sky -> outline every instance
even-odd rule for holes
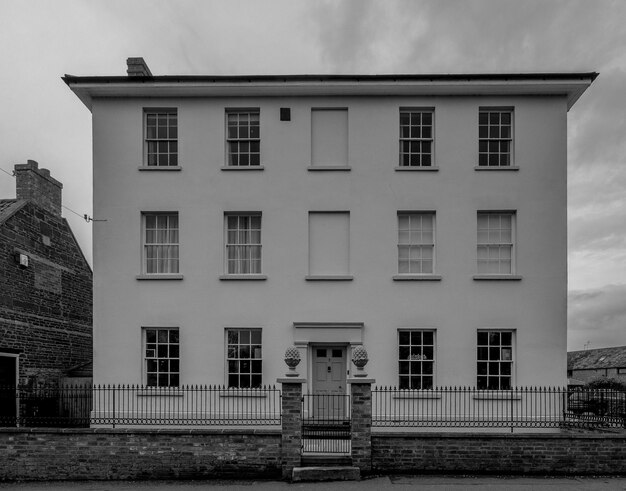
[[[91,215],[91,114],[60,79],[64,75],[126,75],[126,57],[143,56],[154,75],[335,74],[567,72],[599,71],[600,75],[568,114],[568,346],[570,350],[626,345],[626,26],[626,1],[592,0],[264,0],[0,0],[0,168],[10,174],[14,165],[32,158],[63,183],[64,212],[86,256],[91,260],[91,224],[81,218],[83,214]],[[15,198],[15,180],[0,170],[0,198]]]

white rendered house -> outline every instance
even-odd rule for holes
[[[362,344],[369,353],[368,374],[380,384],[419,389],[453,385],[495,389],[517,386],[566,384],[567,194],[567,113],[598,74],[586,73],[471,75],[261,76],[153,76],[141,59],[129,59],[129,76],[86,77],[64,76],[64,81],[93,114],[94,217],[107,221],[94,222],[94,382],[174,386],[206,383],[248,388],[273,383],[285,373],[284,351],[295,344],[303,359],[297,370],[307,381],[307,391],[345,393],[352,370],[351,349]]]

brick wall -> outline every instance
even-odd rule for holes
[[[0,429],[0,480],[89,480],[197,478],[230,477],[277,478],[281,476],[282,455],[281,434],[279,429],[104,429],[34,429]],[[389,474],[458,473],[613,475],[626,474],[626,434],[486,434],[466,433],[396,433],[372,434],[372,472]]]
[[[226,477],[280,478],[281,439],[280,430],[244,430],[240,429],[222,430],[161,430],[139,429],[132,430],[114,429],[66,429],[60,430],[38,429],[27,430],[13,429],[0,429],[0,480],[101,480],[134,479],[170,479]]]
[[[302,380],[295,381],[291,381],[284,379],[278,379],[282,385],[281,408],[282,419],[281,444],[283,450],[282,457],[282,477],[286,479],[290,479],[293,468],[299,466],[301,462],[302,420]]]
[[[28,201],[22,208],[4,222],[0,228],[0,335],[0,349],[19,350],[20,383],[37,385],[53,383],[63,371],[71,367],[92,360],[92,273],[81,252],[65,219],[42,209]],[[28,268],[20,268],[14,258],[17,251],[29,256]]]
[[[371,417],[372,411],[371,388],[371,382],[361,382],[353,378],[351,385],[351,394],[352,398],[351,413],[352,424],[351,433],[351,453],[353,465],[359,468],[364,473],[371,471]]]
[[[626,474],[626,434],[497,434],[487,435],[475,433],[385,433],[372,434],[372,468],[374,472],[397,473],[465,473],[540,474],[604,474]]]

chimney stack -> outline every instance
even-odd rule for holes
[[[48,169],[39,169],[37,161],[28,160],[26,164],[18,164],[14,165],[16,181],[16,198],[22,200],[29,200],[56,215],[61,216],[62,200],[62,189],[63,185],[58,181],[51,177]]]
[[[130,77],[152,77],[152,74],[145,61],[142,57],[131,57],[127,59],[127,75]]]

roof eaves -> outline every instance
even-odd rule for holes
[[[169,75],[147,76],[77,76],[66,74],[62,79],[66,84],[121,83],[180,82],[223,82],[242,83],[265,82],[287,83],[292,82],[332,82],[336,81],[357,82],[398,81],[420,81],[424,82],[451,81],[516,81],[531,80],[535,81],[564,80],[590,80],[592,83],[599,74],[595,72],[581,72],[569,73],[559,72],[557,73],[514,73],[492,74],[483,73],[473,74],[370,74],[336,75],[320,74],[285,75]]]
[[[571,73],[457,74],[397,74],[375,75],[174,75],[152,76],[90,76],[84,77],[65,75],[62,79],[84,104],[92,111],[93,99],[107,97],[129,97],[232,96],[277,96],[281,95],[300,96],[403,95],[455,95],[499,94],[503,92],[516,95],[563,95],[567,97],[567,110],[571,108],[598,75],[597,71]]]

